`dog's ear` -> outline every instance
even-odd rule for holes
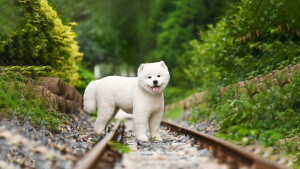
[[[138,69],[138,73],[141,73],[142,72],[144,68],[144,64],[141,64]]]
[[[167,67],[164,61],[160,61],[159,63],[163,68],[167,69]]]

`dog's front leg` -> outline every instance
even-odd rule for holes
[[[136,112],[136,110],[133,114],[134,130],[135,130],[136,138],[141,141],[147,141],[149,140],[146,134],[147,130],[148,117],[150,117],[145,114],[145,112],[141,111]]]
[[[162,141],[162,137],[161,139],[159,132],[159,128],[162,118],[163,114],[163,110],[156,112],[151,115],[149,119],[149,125],[150,135],[153,140],[155,140]]]

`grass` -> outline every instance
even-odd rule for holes
[[[0,70],[1,77],[0,75],[0,115],[2,118],[5,117],[9,119],[16,115],[21,122],[26,118],[34,127],[39,128],[43,125],[49,130],[54,132],[58,132],[61,121],[65,116],[57,111],[57,107],[48,105],[46,105],[46,99],[41,96],[36,96],[32,93],[35,87],[35,82],[32,78],[24,76],[18,73],[13,73],[7,74]]]
[[[181,107],[177,105],[175,105],[175,106],[164,112],[164,118],[168,119],[173,120],[177,119],[181,117],[183,111]]]

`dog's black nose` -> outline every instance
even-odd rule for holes
[[[157,80],[153,80],[153,84],[157,84],[159,82]]]

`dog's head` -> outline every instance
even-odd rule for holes
[[[159,61],[161,62],[149,63],[141,64],[139,68],[138,69],[138,77],[139,85],[145,90],[150,93],[162,93],[163,90],[167,85],[169,81],[170,77],[168,69],[164,62],[165,61]]]

